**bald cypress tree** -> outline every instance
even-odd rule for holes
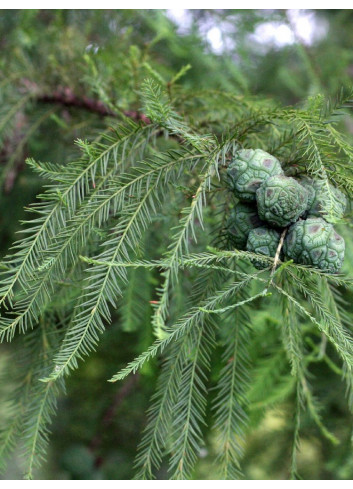
[[[332,419],[324,414],[331,402],[314,376],[317,363],[328,370],[327,379],[336,378],[329,392],[342,394],[341,380],[346,384],[345,410],[352,410],[353,354],[350,305],[352,286],[350,258],[352,250],[350,211],[334,224],[346,241],[346,262],[340,275],[283,257],[281,239],[275,257],[235,248],[226,223],[237,201],[227,179],[227,168],[241,149],[262,149],[280,160],[285,176],[321,179],[328,189],[327,200],[334,199],[331,188],[339,188],[350,202],[353,189],[352,146],[341,125],[352,107],[352,93],[345,89],[335,98],[317,94],[292,107],[248,93],[238,72],[229,70],[222,80],[214,71],[206,81],[207,66],[218,70],[225,61],[210,53],[196,61],[196,67],[182,62],[183,53],[176,54],[168,66],[168,46],[175,41],[191,58],[204,49],[201,42],[196,46],[192,35],[182,40],[162,13],[135,14],[142,27],[138,35],[129,30],[130,14],[124,11],[115,17],[127,29],[119,31],[120,44],[105,32],[108,12],[13,12],[14,25],[9,27],[7,42],[10,63],[3,64],[0,83],[1,184],[10,197],[30,187],[32,203],[27,208],[16,240],[1,260],[0,299],[0,338],[8,358],[4,386],[11,379],[1,423],[0,463],[3,468],[16,449],[21,449],[25,477],[30,479],[46,457],[52,424],[60,404],[65,402],[65,389],[101,351],[107,383],[92,387],[95,398],[117,389],[117,396],[102,425],[107,427],[120,403],[130,404],[128,393],[138,385],[146,400],[154,387],[146,417],[141,406],[141,441],[136,445],[135,477],[139,479],[163,478],[188,479],[203,475],[196,467],[205,454],[214,465],[213,478],[232,479],[248,477],[245,455],[245,476],[242,462],[250,433],[257,431],[268,409],[280,405],[285,411],[286,435],[278,442],[285,451],[282,467],[288,477],[299,478],[297,459],[302,433],[312,430],[333,446],[346,444],[346,435],[330,429]],[[95,455],[108,453],[103,440],[95,435],[89,447]],[[5,196],[0,206],[4,215],[17,203]],[[161,25],[169,28],[162,42],[158,37]],[[90,411],[105,409],[90,398]],[[32,44],[18,38],[19,31],[32,40]],[[102,428],[98,415],[93,432]],[[48,32],[39,28],[49,21]],[[78,20],[83,21],[84,29],[77,29]]]

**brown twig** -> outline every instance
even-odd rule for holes
[[[285,229],[284,229],[281,235],[280,239],[276,252],[272,269],[271,274],[272,277],[274,273],[278,263],[280,255],[284,242],[285,237],[287,232],[287,228]]]
[[[97,454],[97,452],[102,444],[104,434],[107,432],[107,428],[111,425],[113,421],[117,411],[125,399],[133,390],[139,380],[139,374],[137,373],[129,377],[129,378],[119,390],[116,394],[113,401],[105,412],[102,419],[101,423],[99,427],[99,431],[92,440],[90,444],[90,449],[96,454],[95,458],[95,466],[98,467],[102,464],[103,461],[100,455]]]
[[[268,284],[264,291],[264,294],[267,293],[268,289],[271,287],[276,269],[277,267],[280,255],[284,242],[285,237],[288,229],[286,229],[288,228],[284,229],[281,235],[274,259],[274,260]]]
[[[0,188],[5,194],[9,194],[13,187],[18,174],[23,170],[25,158],[21,155],[16,159],[11,157],[21,145],[21,141],[23,136],[24,128],[26,124],[26,115],[22,112],[18,112],[14,118],[15,122],[11,137],[6,138],[3,143],[0,153],[0,165],[3,167],[1,172],[0,181]]]
[[[74,93],[70,87],[64,87],[58,89],[51,93],[37,96],[37,100],[42,103],[47,103],[58,104],[67,107],[79,108],[99,115],[103,117],[109,116],[110,117],[117,117],[118,113],[109,108],[100,101],[86,96],[85,95],[79,96]],[[122,114],[136,121],[141,121],[147,124],[151,123],[150,119],[145,115],[137,111],[131,110],[122,111]]]

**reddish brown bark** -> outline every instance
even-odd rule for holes
[[[50,94],[46,94],[38,96],[37,99],[39,102],[57,104],[67,107],[74,107],[83,109],[95,113],[104,117],[108,116],[113,117],[117,117],[118,113],[105,106],[101,101],[88,97],[84,95],[80,96],[76,95],[70,88],[66,87],[67,88],[62,88],[55,91]],[[150,119],[145,115],[137,111],[128,110],[123,112],[124,115],[136,121],[141,121],[147,124],[151,123]]]

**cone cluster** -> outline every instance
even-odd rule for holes
[[[340,270],[344,258],[345,244],[343,239],[334,229],[332,223],[340,220],[344,215],[347,204],[346,196],[326,180],[303,177],[297,179],[286,176],[278,159],[261,149],[239,150],[227,169],[227,182],[238,201],[231,212],[227,224],[227,231],[232,244],[238,249],[274,257],[279,243],[282,230],[287,229],[282,252],[282,259],[293,259],[294,262],[312,266],[335,274]],[[257,261],[253,264],[259,269],[264,265]]]

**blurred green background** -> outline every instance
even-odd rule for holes
[[[96,97],[103,102],[113,98],[122,111],[139,110],[138,86],[154,69],[167,81],[185,65],[191,65],[180,82],[186,90],[213,90],[252,95],[275,100],[285,105],[296,105],[308,96],[319,93],[332,98],[343,88],[351,89],[353,74],[353,10],[96,10],[0,10],[0,115],[11,106],[16,107],[16,117],[6,120],[1,128],[0,171],[0,246],[2,257],[15,239],[20,220],[25,218],[24,209],[42,189],[43,181],[24,164],[27,157],[64,164],[75,154],[74,139],[93,138],[107,123],[101,116],[85,111],[25,100],[27,87],[32,83],[39,96],[69,87],[73,92]],[[146,365],[140,373],[121,384],[107,384],[106,379],[150,344],[152,337],[148,310],[142,314],[139,335],[134,329],[114,327],[120,322],[122,313],[118,309],[97,350],[68,380],[66,396],[60,399],[58,413],[53,425],[47,464],[37,474],[37,478],[60,479],[132,479],[136,447],[146,420],[145,413],[156,382],[158,363]],[[353,423],[344,402],[344,389],[326,366],[321,362],[312,372],[315,376],[316,394],[326,399],[323,415],[329,428],[343,441],[336,447],[331,445],[304,416],[302,430],[303,438],[298,463],[302,477],[308,479],[352,479],[353,461],[349,439]],[[291,436],[291,405],[280,401],[284,384],[280,367],[277,378],[258,379],[273,397],[264,405],[256,398],[252,399],[251,424],[258,427],[250,432],[244,460],[245,477],[249,479],[283,479],[288,477],[289,440]],[[257,315],[255,328],[274,330],[280,322],[269,309]],[[195,478],[212,479],[211,449],[204,450]],[[20,462],[15,456],[3,478],[14,479],[21,477]],[[257,344],[252,352],[255,377],[257,363],[266,344]],[[0,345],[0,369],[4,368],[8,358],[9,346]],[[11,388],[11,377],[1,381],[0,396]],[[353,135],[353,120],[347,116],[343,130]],[[167,474],[162,470],[159,476],[162,480]],[[0,418],[3,407],[0,397]]]

